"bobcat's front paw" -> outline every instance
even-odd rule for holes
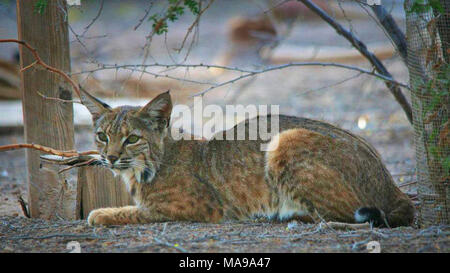
[[[111,209],[95,209],[97,210],[93,210],[89,213],[87,221],[90,226],[99,225],[113,225],[114,223],[113,218],[109,210]]]

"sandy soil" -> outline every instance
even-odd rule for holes
[[[378,229],[362,231],[338,231],[330,229],[325,226],[290,223],[260,223],[256,222],[242,223],[209,224],[189,223],[160,223],[103,228],[88,227],[84,221],[58,221],[48,222],[43,220],[4,216],[0,218],[0,252],[68,252],[67,243],[74,241],[79,242],[82,252],[369,252],[367,245],[371,240],[380,243],[380,252],[450,252],[450,227],[436,227],[420,230],[409,227],[390,229]]]

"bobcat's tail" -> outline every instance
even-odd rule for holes
[[[401,226],[408,226],[412,224],[414,220],[414,206],[410,200],[406,197],[401,199],[397,201],[395,205],[395,209],[385,214],[382,210],[375,207],[362,207],[355,211],[354,217],[356,222],[361,223],[368,222],[372,224],[377,227],[386,227],[391,228]]]
[[[377,208],[373,207],[362,207],[355,211],[354,217],[356,222],[359,223],[363,223],[368,222],[372,224],[377,227],[386,226],[384,227],[389,227],[389,225],[387,221],[385,213],[381,210]]]

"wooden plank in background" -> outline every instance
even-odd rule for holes
[[[97,208],[112,207],[119,207],[133,204],[132,199],[123,182],[121,181],[119,176],[114,177],[110,171],[100,167],[83,167],[79,169],[78,178],[78,190],[80,198],[80,204],[79,211],[82,219],[86,219],[90,211]]]

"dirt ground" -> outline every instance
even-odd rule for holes
[[[67,252],[71,250],[69,242],[75,241],[79,243],[82,252],[369,252],[368,245],[371,241],[379,242],[380,252],[450,252],[450,227],[431,227],[427,229],[420,230],[409,227],[390,229],[378,229],[362,231],[338,231],[330,229],[324,225],[299,224],[295,222],[288,223],[260,223],[256,222],[242,223],[209,224],[191,223],[180,223],[174,222],[114,227],[90,227],[83,221],[48,221],[18,217],[0,216],[0,252]]]
[[[335,231],[324,225],[314,225],[298,223],[271,223],[261,222],[209,224],[170,222],[118,227],[89,227],[85,221],[45,220],[25,218],[17,201],[20,196],[27,200],[25,151],[0,152],[0,252],[69,252],[68,242],[78,241],[82,252],[351,252],[368,252],[367,244],[372,241],[380,242],[381,252],[450,252],[450,226],[436,226],[423,229],[411,227],[357,231]],[[415,151],[413,141],[413,130],[402,111],[382,82],[371,77],[362,75],[356,76],[356,72],[324,67],[302,67],[285,69],[258,76],[252,83],[243,81],[214,90],[205,96],[205,104],[212,103],[223,105],[234,101],[241,104],[276,104],[280,106],[280,113],[328,121],[362,136],[377,149],[400,189],[409,194],[416,204]],[[86,44],[99,61],[107,63],[138,63],[143,60],[135,53],[140,51],[149,26],[130,31],[143,14],[142,1],[107,1],[102,15],[89,32],[91,37],[106,34],[106,38],[86,40]],[[237,6],[238,1],[216,2],[202,19],[199,41],[190,54],[189,63],[211,63],[226,47],[226,21],[237,14],[246,14],[250,10],[260,12],[265,11],[253,1],[246,1],[243,7]],[[291,35],[283,42],[290,45],[333,45],[348,46],[348,42],[337,36],[335,32],[323,23],[305,21],[295,25]],[[183,17],[170,31],[168,38],[158,37],[153,41],[151,61],[170,62],[172,57],[180,59],[184,54],[168,56],[169,49],[177,46],[192,21],[191,17]],[[371,20],[342,20],[342,24],[353,29],[364,42],[371,43],[387,42],[383,32]],[[1,8],[0,13],[5,15],[0,21],[5,27],[0,29],[0,36],[14,38],[16,34],[14,8]],[[75,31],[81,32],[96,14],[97,7],[85,12],[70,11],[69,18]],[[407,70],[399,57],[395,56],[383,62],[398,81],[408,82]],[[0,145],[23,142],[23,127],[0,128]],[[86,58],[84,50],[71,34],[72,65],[75,71],[86,68]],[[89,128],[77,128],[75,138],[77,150],[88,150],[93,148],[93,136]],[[11,47],[1,51],[0,56],[11,54],[15,48]],[[194,86],[188,93],[192,94],[206,87]],[[357,66],[369,68],[368,63],[358,63]],[[140,75],[124,73],[128,77],[136,77]],[[185,72],[195,79],[195,72]],[[404,28],[404,21],[399,21],[400,26]],[[361,121],[367,126],[359,126]],[[394,9],[398,14],[399,6]]]

